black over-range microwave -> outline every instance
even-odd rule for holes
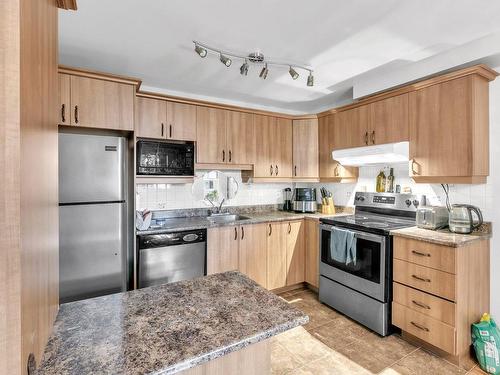
[[[194,142],[181,142],[142,140],[137,140],[136,167],[136,175],[172,176],[194,176],[194,165],[195,151]]]

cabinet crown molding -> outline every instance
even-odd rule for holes
[[[61,65],[59,65],[58,72],[61,74],[67,74],[71,75],[103,80],[125,84],[129,84],[135,86],[135,90],[138,91],[142,83],[142,80],[136,78],[118,75],[106,73],[99,72],[91,70],[81,68],[77,68]]]

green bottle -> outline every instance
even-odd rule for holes
[[[383,192],[385,192],[386,188],[386,177],[383,171],[384,170],[381,170],[376,179],[376,191],[380,193]]]
[[[393,172],[393,168],[390,168],[390,173],[388,177],[387,178],[387,192],[392,193],[394,192],[395,177]]]

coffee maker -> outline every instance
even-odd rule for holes
[[[292,192],[291,188],[285,188],[283,193],[284,201],[283,207],[283,211],[292,211]]]

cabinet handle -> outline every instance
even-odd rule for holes
[[[270,174],[272,177],[273,173],[273,167],[274,166],[270,165]]]
[[[375,144],[375,131],[372,131],[371,138],[372,145],[373,144]]]
[[[237,240],[238,238],[238,234],[237,229],[238,228],[234,227],[234,231],[235,237],[234,235],[234,240]]]
[[[423,303],[415,301],[416,300],[412,300],[412,303],[417,306],[423,308],[430,310],[431,308],[431,307]]]
[[[294,169],[294,175],[297,176],[297,167],[295,164]]]
[[[227,161],[231,162],[232,160],[232,152],[233,151],[229,150],[229,160]]]
[[[416,323],[412,321],[410,323],[417,328],[426,332],[429,332],[429,329],[428,328]]]
[[[268,235],[271,236],[272,232],[272,226],[273,225],[269,224],[269,231]]]
[[[416,163],[415,159],[412,159],[411,162],[411,170],[412,174],[417,175],[419,174],[417,170],[415,169],[415,165],[418,165],[418,163]]]
[[[61,109],[61,119],[64,124],[66,122],[65,115],[65,104],[62,104]]]
[[[244,227],[241,227],[241,240],[243,240],[245,235],[244,231]]]
[[[423,253],[418,251],[412,250],[412,253],[415,255],[425,257],[431,257],[431,254],[429,253]]]
[[[292,233],[291,232],[291,224],[289,221],[288,226],[288,234]]]
[[[365,144],[368,145],[368,132],[365,132]]]
[[[163,138],[164,134],[164,125],[165,124],[161,123],[161,135]]]
[[[336,165],[334,169],[334,176],[337,177],[339,176],[338,167],[338,165]]]
[[[279,173],[278,165],[276,165],[275,168],[275,173],[277,177]]]
[[[413,278],[417,280],[425,282],[429,282],[430,284],[431,280],[430,279],[421,277],[416,275],[412,275],[412,279]]]
[[[169,124],[169,138],[172,138],[172,126],[173,125]]]
[[[225,150],[222,150],[222,161],[225,162]]]
[[[79,120],[78,111],[78,106],[76,105],[74,110],[75,124],[78,124]]]

